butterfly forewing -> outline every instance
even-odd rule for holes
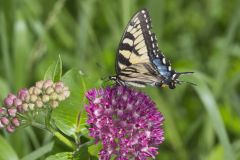
[[[116,69],[117,73],[118,73],[125,68],[133,64],[142,63],[148,63],[150,62],[149,55],[148,56],[149,49],[147,45],[145,34],[150,28],[151,26],[149,14],[144,10],[141,11],[136,13],[133,18],[132,18],[128,24],[122,37],[119,45],[116,64]]]

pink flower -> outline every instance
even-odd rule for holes
[[[87,121],[90,126],[90,136],[95,138],[96,142],[101,141],[104,148],[99,152],[100,159],[105,160],[110,160],[113,155],[117,160],[121,160],[136,159],[146,160],[149,158],[154,158],[157,154],[158,147],[164,140],[164,133],[162,127],[164,119],[162,115],[157,109],[154,102],[147,96],[143,92],[138,92],[123,86],[117,86],[112,88],[102,89],[97,90],[95,89],[90,90],[86,95],[89,101],[89,105],[86,106],[86,110],[88,114],[88,121]]]

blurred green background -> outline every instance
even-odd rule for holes
[[[127,23],[133,14],[141,8],[148,8],[152,19],[153,29],[157,36],[160,48],[172,63],[172,67],[179,71],[195,71],[194,75],[182,77],[182,80],[194,82],[197,86],[186,84],[179,86],[174,90],[149,87],[145,90],[154,100],[165,117],[165,132],[166,140],[160,147],[157,159],[172,160],[178,160],[196,159],[203,160],[240,159],[240,28],[240,0],[205,0],[197,1],[177,0],[173,1],[155,0],[69,0],[0,0],[0,100],[4,98],[9,91],[14,92],[23,87],[28,87],[38,80],[42,79],[47,68],[61,55],[65,71],[71,68],[81,69],[85,74],[98,83],[102,77],[114,74],[115,53],[120,39]],[[49,142],[52,136],[42,131],[27,128],[10,135],[1,131],[1,135],[7,141],[1,140],[0,147],[8,147],[9,155],[16,152],[20,158],[25,156]],[[68,150],[68,148],[56,142],[53,149],[49,154]]]

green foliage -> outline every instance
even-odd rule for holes
[[[62,160],[72,160],[73,159],[72,154],[71,152],[61,152],[63,153],[59,153],[55,155],[50,156],[47,158],[45,159],[48,160],[57,160],[55,159]]]
[[[59,81],[61,80],[62,72],[62,60],[60,54],[59,57],[56,63],[57,64],[54,64],[50,65],[46,72],[44,76],[44,80],[51,79],[55,82]]]
[[[80,132],[81,130],[84,131],[85,126],[85,122],[87,118],[86,116],[86,112],[84,109],[85,99],[84,101],[85,96],[84,95],[87,89],[85,85],[85,82],[83,76],[76,70],[70,70],[63,76],[62,81],[70,88],[71,92],[71,96],[65,101],[55,110],[54,110],[52,118],[53,118],[58,128],[64,133],[69,136],[73,136],[74,137],[78,135],[74,135]]]
[[[20,1],[14,0],[0,1],[0,95],[1,101],[9,91],[16,92],[19,88],[28,87],[38,80],[43,79],[63,80],[71,91],[71,96],[53,111],[51,118],[56,126],[57,130],[54,134],[55,138],[47,132],[31,128],[27,128],[12,135],[1,132],[0,143],[0,159],[40,159],[72,159],[74,155],[88,156],[95,160],[101,146],[97,144],[87,148],[79,144],[79,134],[88,140],[88,131],[86,127],[86,113],[84,109],[85,100],[84,95],[89,88],[101,87],[101,78],[114,74],[115,53],[122,33],[131,15],[141,8],[147,8],[152,18],[153,30],[157,35],[161,49],[172,62],[172,67],[179,71],[195,71],[194,76],[184,76],[183,80],[194,82],[198,86],[192,86],[188,84],[183,84],[174,90],[154,88],[149,87],[144,89],[154,100],[165,117],[165,130],[166,140],[159,150],[158,159],[177,159],[181,160],[190,159],[210,160],[221,159],[240,159],[240,107],[240,77],[239,73],[240,67],[240,19],[239,0],[226,1],[220,0],[188,1],[184,0],[176,1],[149,1],[145,0],[137,1],[118,0],[114,1],[101,0],[103,1],[91,0],[86,1],[74,0],[70,1],[64,0],[51,1],[45,0],[40,1],[24,0]],[[79,152],[73,153],[77,147]]]
[[[51,151],[53,147],[54,143],[52,142],[49,143],[44,145],[45,146],[40,147],[31,153],[30,153],[26,156],[20,159],[23,160],[34,160],[39,158],[43,156],[47,153]]]
[[[2,160],[7,160],[9,159],[14,160],[18,160],[18,157],[16,153],[7,141],[1,136],[0,137],[0,149],[1,153],[0,158]]]

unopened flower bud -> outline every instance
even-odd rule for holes
[[[66,86],[64,86],[63,89],[65,91],[69,91],[69,88]]]
[[[48,87],[46,90],[46,94],[50,95],[50,94],[54,92],[54,89],[52,87]]]
[[[56,86],[59,86],[63,88],[64,87],[64,83],[62,82],[56,82]]]
[[[40,95],[42,92],[42,90],[36,87],[35,87],[33,91],[34,94],[36,95]]]
[[[15,128],[14,126],[10,125],[8,127],[7,125],[7,130],[6,128],[7,132],[12,133],[14,132]]]
[[[31,103],[32,102],[36,102],[36,101],[38,97],[35,95],[31,95],[30,98]]]
[[[58,101],[51,101],[51,103],[50,104],[52,108],[56,108],[59,104]]]
[[[49,100],[50,99],[48,95],[43,95],[42,100],[44,103],[47,103]]]
[[[57,93],[53,92],[50,96],[51,101],[52,100],[56,100],[58,97]]]
[[[18,93],[18,98],[22,100],[25,100],[26,96],[29,94],[27,89],[21,89]]]
[[[15,95],[11,93],[7,95],[9,96],[8,97],[13,100],[16,98],[16,95]]]
[[[35,87],[31,87],[30,89],[29,87],[29,94],[33,94],[33,91]]]
[[[66,97],[65,97],[64,93],[60,93],[62,94],[58,95],[58,100],[61,101],[65,100]]]
[[[33,103],[29,103],[31,104],[28,104],[28,106],[30,110],[34,110],[35,105]]]
[[[40,96],[38,96],[36,101],[42,101],[42,100]]]
[[[63,92],[63,87],[59,85],[56,85],[55,88],[56,93],[59,94]]]
[[[27,103],[23,103],[25,104],[22,104],[22,109],[25,111],[27,111],[29,107]]]
[[[42,89],[44,81],[40,81],[36,82],[35,86],[40,89]]]
[[[53,85],[53,81],[51,80],[46,80],[43,85],[43,89],[47,89],[47,88],[52,86]]]
[[[17,98],[15,99],[14,99],[13,103],[16,108],[17,106],[22,104],[22,100],[18,98]]]
[[[0,129],[4,128],[4,126],[0,120]]]
[[[6,114],[6,109],[2,107],[0,109],[0,116]]]
[[[16,108],[19,113],[20,111],[20,113],[24,111],[22,105],[18,105]]]
[[[12,120],[12,124],[17,127],[20,126],[20,120],[19,122],[18,118],[13,118]]]
[[[24,101],[26,102],[29,102],[30,100],[30,95],[29,94],[25,97]]]
[[[13,104],[13,99],[12,99],[9,97],[8,97],[4,99],[4,105],[8,106],[6,107],[11,107]]]
[[[42,108],[43,106],[43,102],[41,100],[37,100],[35,103],[38,108]]]
[[[15,108],[10,108],[9,110],[8,108],[8,113],[11,117],[15,117],[17,112],[17,109]]]
[[[70,91],[67,90],[63,92],[66,98],[68,98],[70,95]]]
[[[1,118],[1,123],[4,125],[8,125],[9,123],[9,122],[8,118],[4,117]]]

